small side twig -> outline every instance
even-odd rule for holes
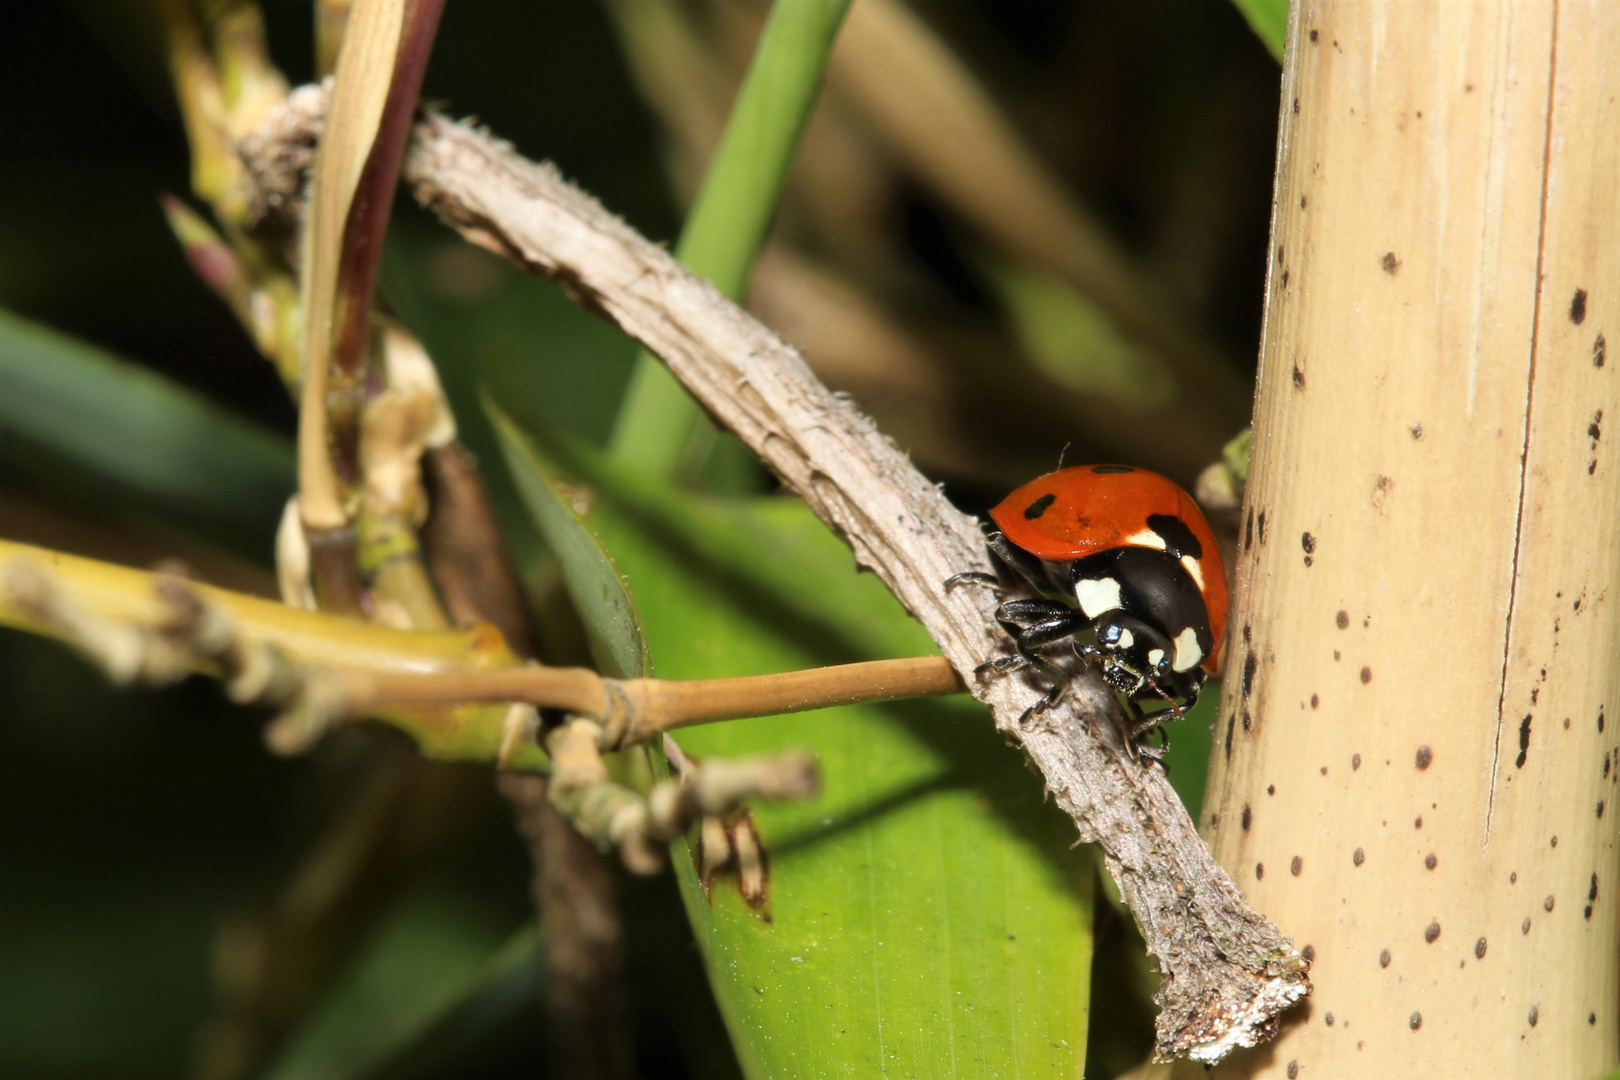
[[[651,348],[710,412],[738,434],[783,481],[849,542],[859,563],[875,572],[929,631],[957,671],[970,671],[1002,652],[988,597],[944,592],[943,581],[957,572],[990,569],[976,523],[951,505],[856,408],[827,391],[792,348],[561,177],[554,168],[527,161],[483,132],[430,114],[418,123],[403,173],[419,199],[466,238],[563,285],[581,302]],[[1020,742],[1085,840],[1097,842],[1162,971],[1157,1054],[1211,1061],[1274,1035],[1279,1014],[1309,992],[1308,964],[1274,925],[1253,909],[1210,853],[1162,773],[1130,761],[1119,738],[1119,706],[1108,689],[1091,677],[1078,679],[1072,694],[1037,723],[1022,728],[1017,721],[1039,692],[1032,684],[1011,677],[974,688],[1004,733]],[[304,154],[321,115],[320,91],[299,90],[255,138],[248,156],[251,174],[265,180],[297,174],[280,156]],[[287,202],[291,191],[262,191],[259,203]]]

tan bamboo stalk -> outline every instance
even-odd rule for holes
[[[1253,901],[1314,957],[1312,998],[1285,1019],[1280,1039],[1217,1070],[1231,1076],[1596,1076],[1617,1063],[1616,812],[1619,808],[1620,537],[1616,528],[1618,468],[1604,435],[1620,418],[1620,384],[1604,338],[1620,324],[1620,6],[1600,0],[1507,0],[1493,4],[1400,0],[1295,0],[1287,46],[1269,287],[1252,465],[1237,570],[1237,606],[1205,817],[1217,855]]]

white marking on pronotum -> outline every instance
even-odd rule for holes
[[[1157,533],[1150,529],[1145,529],[1135,534],[1125,538],[1123,542],[1128,545],[1149,547],[1163,551],[1167,548],[1166,541]]]
[[[1111,577],[1100,579],[1083,579],[1076,582],[1075,589],[1076,599],[1087,618],[1096,618],[1108,611],[1118,610],[1122,607],[1120,583]]]
[[[1191,669],[1199,664],[1203,657],[1202,651],[1197,641],[1197,636],[1193,627],[1187,627],[1175,638],[1175,657],[1171,667],[1178,672],[1183,672]]]
[[[1202,570],[1198,561],[1190,555],[1183,555],[1180,560],[1180,564],[1187,570],[1201,591],[1204,587],[1204,579]]]
[[[1121,649],[1130,649],[1134,644],[1134,634],[1128,629],[1122,629],[1119,635],[1117,646]]]
[[[1164,650],[1160,649],[1154,649],[1149,652],[1147,657],[1151,665],[1156,669],[1166,654]]]

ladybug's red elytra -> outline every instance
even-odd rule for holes
[[[1196,701],[1207,675],[1218,673],[1228,613],[1227,580],[1214,536],[1196,503],[1173,481],[1150,471],[1124,465],[1084,465],[1062,469],[1023,484],[989,512],[995,528],[987,528],[987,544],[994,557],[1032,586],[1042,599],[1005,601],[995,617],[1016,643],[1016,655],[985,664],[979,673],[1000,674],[1031,666],[1052,681],[1052,690],[1025,715],[1042,712],[1060,700],[1070,676],[1038,652],[1042,646],[1083,633],[1072,645],[1082,659],[1098,664],[1106,681],[1123,695],[1133,715],[1127,741],[1132,747],[1167,716],[1179,719]],[[1166,701],[1168,711],[1144,715],[1138,701]],[[996,585],[989,575],[963,573],[946,584],[972,579]]]

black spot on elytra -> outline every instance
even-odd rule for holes
[[[1587,312],[1587,301],[1588,295],[1585,289],[1577,289],[1572,298],[1569,309],[1569,317],[1572,323],[1579,325],[1584,322]]]
[[[1426,943],[1432,943],[1439,938],[1441,931],[1440,924],[1436,921],[1432,921],[1424,930],[1424,939]]]
[[[1394,275],[1399,269],[1401,262],[1396,256],[1394,252],[1390,251],[1384,255],[1380,261],[1380,264],[1387,273]]]
[[[1485,956],[1487,952],[1487,939],[1482,936],[1476,942],[1474,948],[1474,954],[1477,960],[1482,960]]]
[[[1433,754],[1431,748],[1426,745],[1419,747],[1415,755],[1415,765],[1420,771],[1425,770],[1429,767],[1433,759]]]
[[[1354,866],[1359,867],[1364,863],[1365,859],[1364,849],[1358,846],[1355,850],[1352,856],[1352,861]]]
[[[1519,729],[1519,752],[1516,759],[1516,768],[1522,768],[1526,762],[1530,739],[1530,734],[1532,719],[1532,714],[1526,714],[1522,720]]]
[[[1603,334],[1600,333],[1595,339],[1593,347],[1593,363],[1595,367],[1601,368],[1605,365],[1606,359],[1606,340]]]
[[[1292,373],[1292,380],[1295,387],[1301,389],[1305,388],[1305,375],[1296,363],[1293,368]],[[1285,271],[1283,277],[1283,281],[1286,286],[1288,273]]]
[[[1254,513],[1251,507],[1246,519],[1245,530],[1244,548],[1245,552],[1251,549],[1253,541],[1254,525]]]
[[[1249,805],[1245,804],[1242,810],[1240,820],[1241,827],[1244,832],[1248,832],[1252,824],[1252,811]]]
[[[1204,554],[1202,545],[1185,522],[1175,515],[1155,515],[1147,517],[1147,527],[1165,542],[1167,553],[1177,559],[1189,555],[1195,559],[1200,559]]]
[[[1052,506],[1056,499],[1056,495],[1050,493],[1040,497],[1023,510],[1023,517],[1028,520],[1037,520]]]
[[[1137,471],[1135,467],[1120,465],[1098,465],[1092,467],[1091,471],[1095,474],[1101,474],[1105,475],[1114,474],[1124,474],[1133,473]]]
[[[1244,698],[1248,697],[1252,689],[1253,680],[1257,667],[1257,657],[1251,652],[1245,659],[1242,678],[1242,691]]]

